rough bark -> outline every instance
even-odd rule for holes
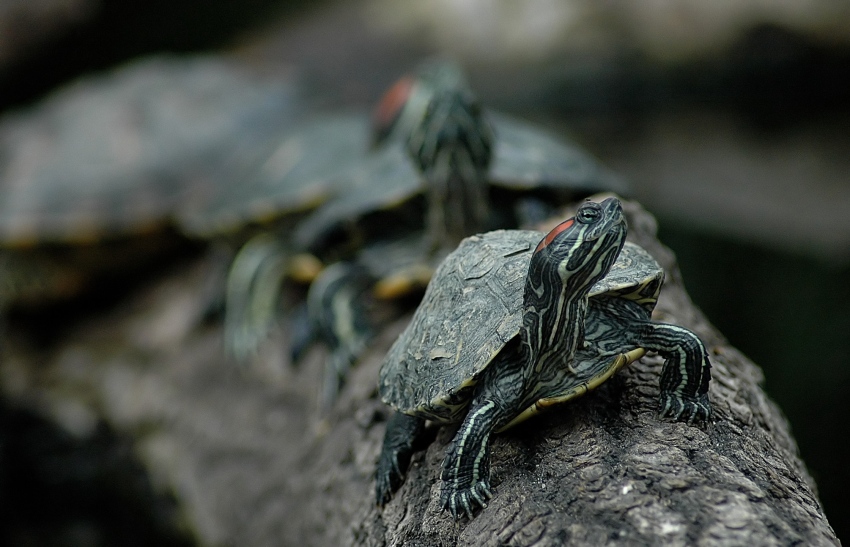
[[[656,418],[660,359],[652,355],[626,368],[595,392],[494,438],[492,449],[493,501],[474,520],[456,522],[438,510],[440,464],[454,428],[433,429],[435,441],[414,456],[407,479],[386,508],[375,507],[372,477],[388,412],[376,397],[375,384],[380,360],[407,320],[403,318],[384,329],[350,379],[337,405],[323,420],[316,411],[323,353],[316,349],[300,368],[291,368],[284,357],[285,334],[269,343],[255,366],[240,371],[222,356],[219,327],[196,328],[206,264],[162,282],[111,317],[86,323],[48,355],[13,349],[0,377],[5,395],[35,406],[83,436],[99,418],[136,437],[138,451],[160,487],[174,492],[182,505],[186,520],[203,545],[557,545],[568,544],[837,545],[783,415],[760,388],[761,370],[728,344],[686,297],[673,255],[655,239],[655,219],[633,204],[629,208],[631,237],[656,256],[669,273],[656,318],[692,328],[706,342],[714,366],[710,396],[715,413],[713,422],[699,428]]]

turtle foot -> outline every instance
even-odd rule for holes
[[[417,442],[423,435],[425,423],[424,419],[397,412],[390,417],[388,422],[383,445],[375,473],[376,484],[375,488],[376,502],[379,506],[383,506],[391,499],[392,495],[400,486],[404,478]]]
[[[377,505],[382,506],[389,502],[394,492],[398,489],[402,482],[404,477],[398,458],[398,453],[382,453],[378,463],[375,477],[376,481],[375,491]]]
[[[489,485],[489,481],[485,480],[481,480],[472,485],[471,487],[459,489],[450,482],[444,482],[443,485],[440,500],[440,504],[443,511],[448,510],[457,521],[463,513],[468,519],[472,519],[476,507],[485,508],[488,500],[493,496]]]
[[[686,397],[673,393],[662,393],[660,397],[660,407],[659,416],[663,418],[671,418],[676,421],[682,421],[691,424],[698,422],[708,422],[711,416],[711,406],[709,402],[707,394],[702,394],[696,397]]]

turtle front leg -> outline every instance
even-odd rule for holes
[[[387,425],[382,449],[376,469],[376,501],[379,506],[385,505],[391,498],[393,493],[399,488],[406,472],[417,442],[422,436],[425,429],[425,419],[396,412],[391,417]]]
[[[523,410],[529,398],[526,387],[528,380],[523,374],[518,362],[509,362],[503,366],[491,364],[478,384],[469,411],[447,450],[442,467],[441,478],[443,482],[440,501],[441,508],[450,512],[456,520],[462,513],[471,519],[477,506],[484,508],[492,495],[490,484],[490,440],[492,433],[508,423]]]
[[[648,350],[657,352],[665,358],[660,381],[660,416],[690,423],[699,420],[707,421],[712,413],[708,397],[711,366],[706,349],[702,342],[692,331],[679,326],[661,323],[647,322],[640,330],[638,344]]]
[[[484,508],[492,495],[489,482],[490,476],[489,460],[490,437],[496,426],[498,407],[494,401],[488,400],[475,402],[447,450],[442,467],[441,478],[443,482],[440,500],[440,504],[443,510],[448,510],[456,520],[462,512],[471,520],[476,506]]]

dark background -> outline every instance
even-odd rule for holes
[[[52,12],[49,1],[35,2],[31,13],[21,3],[0,1],[0,67],[0,111],[22,108],[68,80],[155,52],[221,51],[270,70],[297,70],[332,104],[368,105],[392,79],[429,53],[451,54],[465,64],[484,103],[534,119],[569,134],[633,182],[634,196],[659,217],[661,239],[676,251],[689,294],[729,340],[764,369],[766,390],[789,417],[804,460],[817,482],[825,510],[839,537],[850,538],[850,467],[850,446],[845,418],[850,397],[850,370],[846,365],[844,344],[850,331],[850,45],[850,38],[835,30],[850,25],[850,13],[837,2],[812,2],[804,18],[780,1],[773,12],[764,8],[736,13],[734,7],[701,13],[694,2],[679,2],[673,13],[623,9],[628,2],[611,2],[594,9],[575,1],[576,12],[554,13],[542,32],[540,14],[492,10],[476,21],[484,30],[463,27],[464,11],[445,2],[422,3],[407,15],[389,2],[317,3],[258,0],[198,2],[147,0],[78,0]],[[546,10],[547,2],[529,2],[530,9]]]

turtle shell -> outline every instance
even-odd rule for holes
[[[607,169],[582,149],[526,122],[495,112],[488,112],[488,118],[493,128],[495,139],[495,149],[488,179],[491,185],[520,192],[542,189],[567,192],[574,196],[606,191],[625,194],[629,191],[623,180]],[[338,189],[338,194],[300,223],[295,236],[296,244],[302,248],[313,248],[339,225],[356,221],[366,214],[376,211],[393,209],[422,191],[421,178],[402,142],[394,142],[340,174],[332,186]]]
[[[0,123],[0,246],[24,247],[45,243],[79,243],[146,232],[168,223],[195,184],[204,182],[201,170],[216,171],[226,149],[259,126],[291,120],[295,113],[292,81],[253,75],[231,62],[205,57],[183,59],[155,57],[65,86],[30,110],[7,116]],[[216,192],[217,188],[206,187],[203,192]]]
[[[272,136],[254,135],[250,140],[241,142],[236,150],[229,152],[230,162],[225,168],[225,172],[230,174],[228,184],[217,192],[203,193],[190,198],[178,218],[180,228],[190,235],[204,237],[232,232],[249,223],[265,224],[289,214],[307,211],[326,201],[332,194],[358,186],[359,180],[334,176],[353,167],[364,158],[369,146],[369,120],[365,114],[341,114],[317,116],[290,127],[284,127]]]
[[[524,285],[533,250],[544,234],[536,231],[502,230],[466,238],[439,267],[409,325],[388,352],[380,372],[379,389],[384,402],[402,412],[440,421],[454,421],[468,402],[472,389],[481,373],[506,344],[518,335],[521,326]],[[642,247],[627,242],[607,276],[591,287],[590,296],[615,295],[637,301],[650,313],[656,303],[663,279],[663,269]]]

